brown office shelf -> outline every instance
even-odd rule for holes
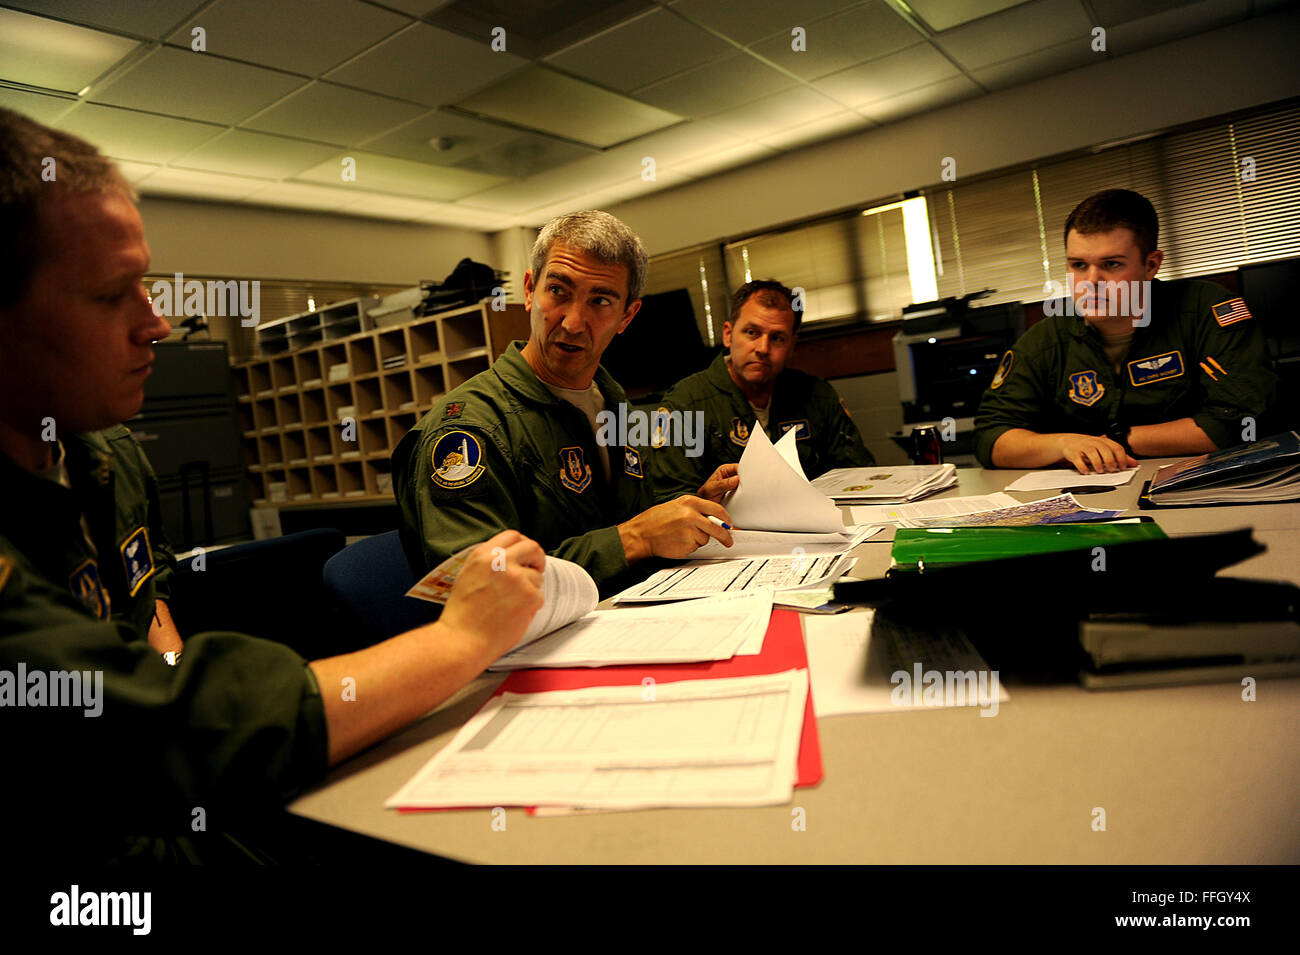
[[[488,368],[513,338],[527,336],[528,313],[517,304],[495,314],[487,302],[340,337],[347,323],[320,324],[320,338],[289,328],[288,349],[232,367],[250,494],[256,505],[287,507],[311,504],[392,501],[390,450],[447,391]]]

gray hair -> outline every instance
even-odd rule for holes
[[[648,255],[638,236],[619,219],[603,211],[591,210],[556,217],[548,222],[541,230],[531,252],[531,267],[535,282],[539,281],[548,256],[554,244],[559,243],[576,248],[608,265],[621,264],[627,268],[629,279],[628,296],[625,307],[640,298],[645,284],[648,265]]]

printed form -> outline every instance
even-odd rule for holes
[[[779,557],[762,557],[724,561],[706,561],[692,562],[657,572],[645,581],[622,592],[613,598],[615,603],[646,602],[692,599],[716,594],[756,590],[793,590],[823,586],[846,574],[856,562],[856,558],[832,554],[819,556],[800,555]]]
[[[429,808],[555,805],[594,808],[641,808],[774,805],[792,798],[808,685],[806,669],[769,675],[660,683],[653,686],[606,686],[494,697],[464,726],[451,743],[384,804],[390,808]]]

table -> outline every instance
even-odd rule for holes
[[[520,809],[507,809],[503,831],[488,809],[401,815],[381,804],[437,752],[487,699],[501,677],[481,676],[423,721],[331,771],[322,784],[288,806],[299,815],[451,858],[482,863],[1202,863],[1300,863],[1300,750],[1293,739],[1300,722],[1300,679],[1260,679],[1255,702],[1244,702],[1238,683],[1089,692],[1072,683],[1043,685],[1003,678],[1012,699],[992,718],[980,718],[975,707],[819,718],[825,777],[819,787],[796,790],[789,805],[748,809],[678,809],[533,818]],[[1148,511],[1171,536],[1252,526],[1269,551],[1226,570],[1228,574],[1300,581],[1300,503]],[[947,496],[993,493],[1024,471],[960,469],[958,487]],[[1080,498],[1091,507],[1133,507],[1143,482],[1166,460],[1147,461],[1129,486]],[[890,530],[859,546],[855,576],[871,576],[888,566]],[[1091,828],[1097,806],[1106,811],[1106,831]],[[804,809],[805,830],[793,828],[794,809]],[[1022,501],[1056,492],[1011,492]]]

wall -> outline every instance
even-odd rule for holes
[[[1295,37],[1300,35],[1300,13],[1286,10],[939,109],[907,120],[812,147],[608,208],[637,231],[653,255],[724,237],[735,237],[938,183],[942,157],[953,156],[960,178],[1300,95],[1300,57],[1295,56]]]
[[[465,255],[496,266],[491,239],[486,233],[451,227],[405,223],[241,205],[143,197],[140,207],[153,257],[152,270],[165,273],[177,271],[199,275],[414,285],[422,279],[443,280]]]

